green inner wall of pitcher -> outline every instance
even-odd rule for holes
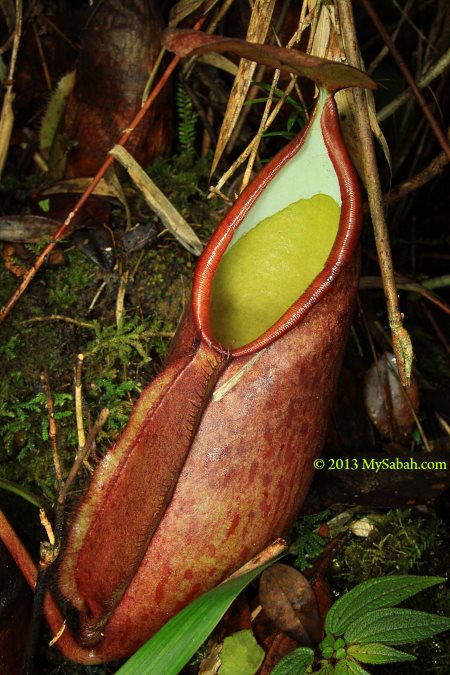
[[[256,339],[277,322],[280,318],[303,293],[323,268],[337,235],[341,208],[333,198],[324,194],[317,194],[308,199],[301,199],[262,220],[233,244],[222,258],[216,271],[213,282],[210,309],[211,330],[216,340],[231,350],[245,345]]]

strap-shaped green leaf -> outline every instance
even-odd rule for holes
[[[440,577],[404,575],[398,576],[388,576],[371,579],[360,584],[339,599],[332,607],[327,615],[325,627],[327,632],[336,636],[341,635],[351,623],[368,612],[380,608],[391,607],[427,588],[446,581]]]
[[[307,667],[313,663],[314,658],[314,654],[313,650],[307,647],[301,647],[294,650],[281,659],[272,671],[272,675],[303,675],[305,672]]]
[[[351,645],[347,650],[348,655],[365,664],[377,664],[392,663],[406,661],[414,661],[416,657],[383,644],[371,643],[362,645],[360,644]]]
[[[350,625],[344,635],[347,644],[361,643],[359,644],[377,643],[397,645],[412,643],[428,638],[440,632],[450,629],[450,618],[413,610],[394,608],[389,608],[372,611],[359,618]]]
[[[175,616],[144,645],[117,671],[117,675],[177,675],[209,635],[238,594],[255,578],[265,569],[281,557],[277,556],[269,562],[241,576],[228,580],[195,600]]]

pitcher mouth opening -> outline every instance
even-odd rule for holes
[[[322,90],[309,126],[270,162],[256,180],[243,192],[217,229],[200,260],[194,281],[193,296],[194,320],[201,339],[219,352],[236,357],[254,353],[265,347],[299,323],[314,305],[328,292],[356,246],[361,222],[359,185],[341,136],[336,106],[332,97]]]

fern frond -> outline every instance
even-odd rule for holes
[[[190,98],[181,84],[177,86],[176,101],[178,120],[178,137],[181,151],[186,153],[189,157],[193,159],[195,154],[196,126],[198,115],[194,108]]]

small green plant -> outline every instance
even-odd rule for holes
[[[108,408],[109,414],[107,422],[104,430],[99,436],[99,440],[103,440],[104,437],[110,438],[111,433],[113,438],[122,430],[128,420],[134,400],[141,392],[141,388],[138,384],[131,380],[126,380],[117,384],[109,379],[105,378],[99,378],[91,386],[91,396],[95,396],[96,402],[98,408]]]
[[[194,109],[190,98],[181,84],[179,84],[177,89],[176,100],[178,119],[178,135],[181,151],[186,153],[189,157],[193,159],[195,155],[196,123],[199,116]]]
[[[293,566],[302,572],[311,566],[313,560],[321,554],[325,545],[326,541],[316,530],[331,514],[328,510],[321,513],[305,516],[297,520],[293,527],[292,536],[291,549],[297,556]]]
[[[22,402],[4,401],[0,403],[0,417],[3,421],[0,436],[6,449],[11,450],[18,434],[24,439],[16,459],[22,461],[40,440],[47,442],[49,438],[49,421],[46,404],[46,398],[44,392],[39,392],[27,401]],[[74,397],[68,393],[54,393],[55,419],[56,423],[73,416],[73,412],[70,408]]]
[[[108,371],[117,363],[124,365],[129,364],[137,354],[141,360],[139,364],[141,366],[149,362],[151,358],[148,353],[149,334],[145,324],[137,317],[120,321],[119,326],[114,325],[102,326],[97,320],[92,322],[96,337],[88,344],[85,352],[87,357],[92,358],[102,359],[104,363],[104,370]]]
[[[308,673],[314,673],[344,675],[370,675],[363,666],[403,662],[415,660],[415,656],[399,650],[395,646],[415,643],[450,629],[450,618],[419,611],[394,607],[399,603],[415,595],[425,589],[445,581],[442,577],[402,575],[382,577],[369,580],[360,584],[339,599],[332,607],[328,613],[325,624],[325,636],[319,646],[320,653],[318,657],[310,647],[300,647],[282,659],[272,671],[273,675],[302,675]]]
[[[287,96],[285,100],[287,104],[293,108],[292,112],[290,113],[286,122],[286,130],[267,132],[262,135],[266,138],[274,136],[279,136],[289,141],[305,126],[307,119],[304,107],[297,102],[293,97]],[[247,100],[245,105],[250,105],[267,102],[267,97],[261,97]],[[272,86],[267,83],[253,83],[264,92],[269,94]],[[284,96],[284,92],[279,89],[275,89],[273,95],[275,99],[280,99]]]

